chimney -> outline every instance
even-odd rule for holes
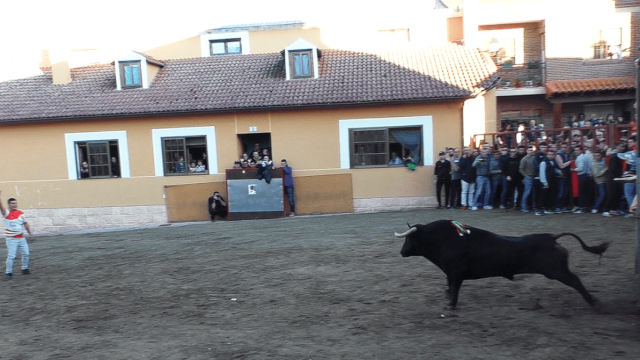
[[[54,49],[49,52],[50,61],[51,65],[52,79],[53,84],[59,85],[63,85],[72,82],[69,63],[70,51],[64,50]]]
[[[61,62],[53,63],[51,66],[53,84],[59,85],[63,85],[72,82],[70,69],[68,61],[59,61]]]

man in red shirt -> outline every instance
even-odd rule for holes
[[[17,199],[13,198],[7,199],[8,209],[6,209],[2,206],[1,191],[0,192],[0,212],[5,220],[5,234],[8,253],[7,260],[6,280],[11,280],[13,276],[13,268],[14,260],[17,256],[17,251],[20,250],[22,257],[22,274],[26,275],[30,274],[29,268],[29,257],[30,255],[29,242],[34,240],[31,230],[28,223],[25,218],[24,213],[18,209]],[[24,237],[24,230],[26,229],[29,235],[29,239]]]

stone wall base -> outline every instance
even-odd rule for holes
[[[159,225],[168,223],[166,205],[150,205],[145,206],[102,207],[82,208],[40,209],[23,210],[34,235],[51,235],[88,230],[107,229],[121,229]],[[4,234],[4,221],[1,225],[2,237]]]
[[[386,211],[393,211],[420,208],[437,207],[437,198],[434,196],[427,196],[425,197],[409,197],[387,198],[370,198],[354,199],[354,212],[357,213],[371,212]]]

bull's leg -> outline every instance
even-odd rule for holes
[[[450,301],[448,305],[448,309],[453,310],[455,310],[457,305],[459,291],[463,281],[462,279],[454,278],[452,278],[450,282]]]
[[[573,288],[579,292],[587,303],[591,306],[596,306],[596,300],[586,289],[583,285],[578,277],[567,269],[567,270],[561,273],[551,274],[545,274],[548,278],[557,280]]]

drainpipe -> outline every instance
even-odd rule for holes
[[[635,105],[636,127],[640,116],[640,44],[637,49],[639,53],[638,57],[635,61],[636,82],[635,95]],[[635,271],[636,274],[640,274],[640,219],[638,216],[638,212],[637,208],[635,213],[636,227],[636,248]],[[636,179],[636,197],[638,193],[638,189],[640,189],[640,179]],[[636,155],[640,155],[640,147],[636,145]],[[640,292],[639,293],[639,299],[636,305],[640,308]],[[640,289],[640,278],[638,278],[638,287],[640,291]],[[636,165],[638,164],[638,160],[636,160]],[[637,175],[637,169],[636,170]]]

